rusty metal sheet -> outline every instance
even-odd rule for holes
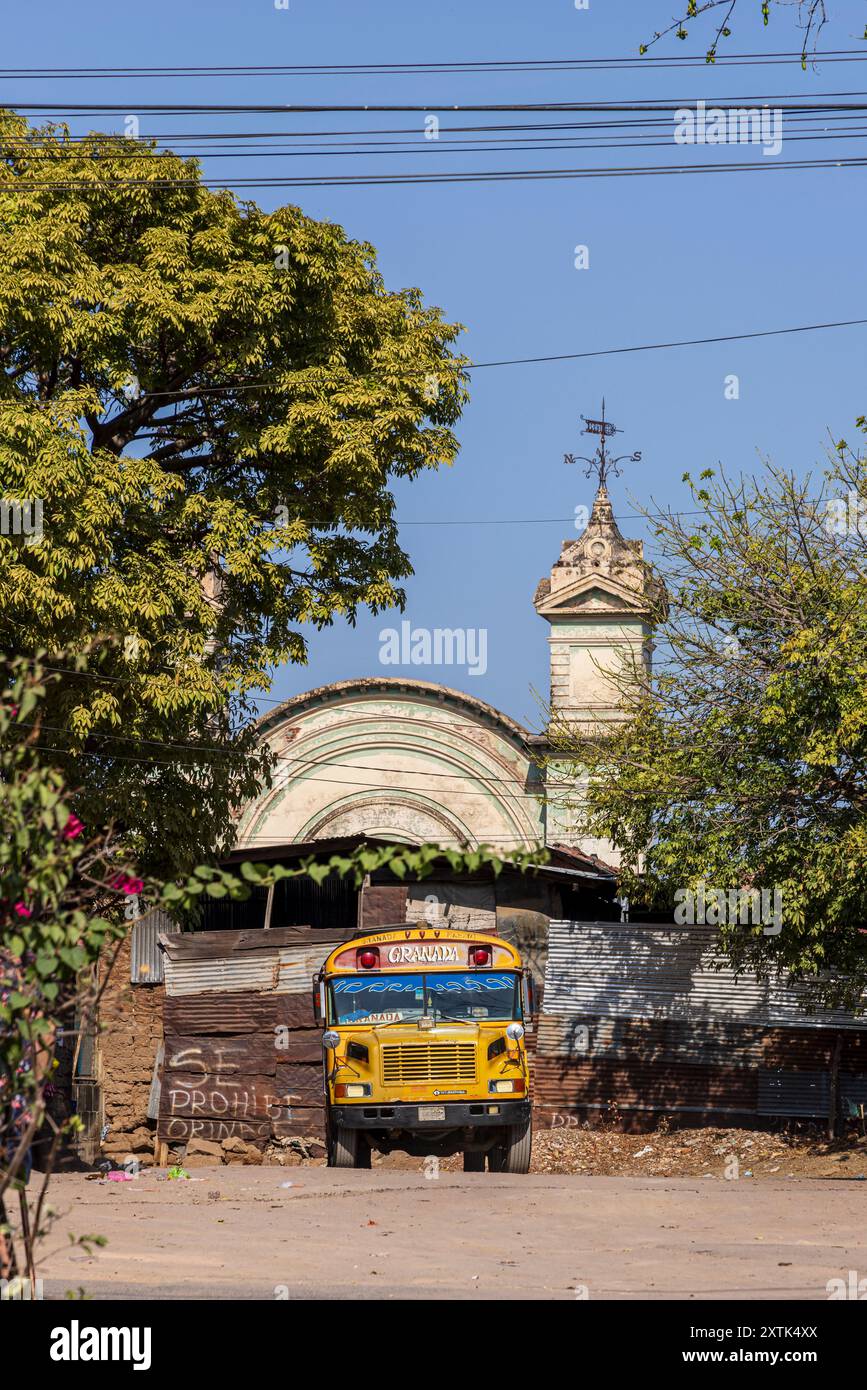
[[[152,909],[132,923],[130,934],[130,977],[133,984],[159,985],[164,979],[164,955],[159,946],[160,935],[168,937],[180,934],[180,927],[162,910]]]
[[[277,949],[262,949],[230,955],[202,958],[167,958],[165,965],[165,980],[167,996],[177,997],[209,993],[229,994],[235,992],[250,992],[263,993],[276,991],[279,974],[279,959]]]
[[[165,964],[166,991],[169,996],[176,997],[205,993],[255,992],[260,993],[309,993],[312,977],[322,966],[332,947],[341,943],[325,938],[313,944],[276,945],[269,942],[272,932],[256,932],[257,950],[251,947],[225,954],[167,958]],[[232,933],[228,935],[252,935],[252,933]]]
[[[763,1069],[758,1074],[758,1114],[770,1116],[814,1117],[827,1116],[830,1102],[830,1077],[828,1072],[816,1071],[769,1071]]]
[[[725,1066],[758,1066],[762,1060],[764,1033],[760,1027],[712,1023],[694,1024],[684,1020],[600,1018],[585,1014],[572,1016],[541,1016],[536,1050],[538,1057],[588,1058],[614,1060],[632,1059],[663,1064],[672,1061]]]
[[[278,1018],[276,996],[251,992],[231,994],[172,997],[167,994],[164,1005],[164,1022],[166,1032],[176,1035],[197,1035],[246,1034],[272,1030],[277,1026]]]
[[[313,1031],[320,1037],[323,1027],[321,1022],[314,1014],[312,988],[312,982],[308,982],[307,993],[287,994],[280,994],[273,997],[276,1022],[277,1026],[283,1027],[295,1031]]]
[[[271,1130],[274,1138],[309,1137],[324,1139],[326,1128],[324,1107],[293,1107],[290,1114],[280,1120],[272,1121]]]
[[[296,1106],[313,1107],[324,1104],[324,1084],[321,1056],[317,1064],[282,1063],[277,1065],[276,1078],[276,1091],[283,1097],[289,1097],[288,1104],[293,1110]]]
[[[669,1064],[663,1066],[639,1061],[611,1062],[596,1060],[579,1062],[537,1057],[533,1079],[533,1094],[536,1105],[558,1109],[591,1106],[598,1108],[613,1104],[627,1108],[679,1110],[683,1109],[756,1111],[758,1091],[757,1072],[748,1069]]]
[[[668,1106],[634,1105],[619,1106],[615,1115],[618,1132],[646,1134],[656,1128],[661,1118],[677,1117],[678,1125],[685,1128],[700,1125],[714,1125],[739,1126],[756,1125],[755,1110],[738,1107],[731,1108],[715,1105],[711,1110],[701,1106],[681,1105],[675,1110]],[[587,1104],[570,1107],[563,1105],[556,1107],[547,1104],[534,1107],[533,1122],[536,1130],[567,1128],[576,1128],[586,1123],[592,1126],[602,1122],[607,1125],[614,1115],[607,1104]]]
[[[770,1071],[782,1070],[789,1072],[826,1070],[831,1064],[834,1050],[836,1034],[822,1029],[792,1029],[772,1029],[766,1033],[761,1061],[761,1065]]]
[[[230,1080],[247,1075],[274,1076],[278,1055],[274,1032],[215,1037],[166,1034],[165,1073],[181,1073],[193,1080],[206,1081],[218,1078]]]
[[[194,1081],[190,1084],[185,1084],[189,1079],[172,1072],[166,1076],[162,1090],[161,1115],[205,1118],[219,1120],[266,1120],[284,1099],[278,1095],[273,1077],[250,1075],[230,1081],[220,1078]]]
[[[361,908],[363,929],[368,930],[390,925],[403,923],[406,919],[407,889],[405,884],[373,884],[364,886],[361,896]]]
[[[246,1120],[240,1121],[161,1115],[157,1127],[158,1138],[171,1144],[184,1143],[193,1138],[220,1142],[224,1139],[237,1138],[261,1148],[265,1146],[271,1134],[271,1119],[254,1121]]]
[[[263,928],[239,930],[221,930],[198,932],[186,932],[171,936],[161,943],[166,956],[173,961],[212,960],[259,951],[263,949],[274,950],[316,944],[321,941],[327,945],[323,958],[332,947],[326,944],[332,941],[336,944],[352,935],[339,928],[331,929],[312,928],[307,926],[274,927],[266,932]]]
[[[309,1000],[312,995],[312,978],[321,969],[331,949],[329,944],[324,951],[321,945],[313,946],[281,947],[278,952],[278,972],[274,989],[281,994],[293,994],[306,995]]]
[[[321,1068],[323,1051],[320,1032],[307,1029],[290,1032],[284,1038],[278,1037],[275,1052],[277,1063],[317,1063]]]

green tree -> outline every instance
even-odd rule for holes
[[[867,678],[867,463],[841,443],[824,480],[801,480],[771,465],[766,478],[731,482],[708,473],[692,488],[704,517],[694,529],[670,512],[654,524],[661,549],[658,576],[666,585],[669,607],[659,618],[654,676],[649,682],[628,671],[616,676],[624,720],[605,735],[590,738],[567,728],[552,731],[558,754],[590,782],[572,807],[580,830],[612,839],[622,853],[622,886],[635,902],[671,909],[677,890],[766,891],[770,908],[778,891],[782,921],[722,921],[723,944],[736,964],[760,970],[776,964],[799,973],[827,999],[836,991],[819,983],[825,970],[851,977],[850,999],[867,983]]]
[[[16,114],[0,113],[0,486],[5,512],[0,537],[0,641],[8,649],[90,652],[87,675],[69,673],[51,692],[42,735],[66,769],[77,752],[78,814],[123,827],[140,862],[164,873],[193,864],[228,830],[230,808],[250,795],[265,766],[248,729],[249,691],[267,685],[275,664],[306,660],[302,625],[317,627],[403,602],[399,581],[412,572],[394,518],[393,481],[454,460],[458,448],[452,430],[466,396],[461,362],[449,348],[461,329],[424,304],[419,290],[387,291],[370,246],[289,206],[270,213],[203,185],[197,163],[131,140],[98,134],[74,140],[62,126],[32,129]]]

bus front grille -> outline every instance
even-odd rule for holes
[[[382,1082],[387,1085],[448,1081],[462,1081],[473,1082],[476,1078],[476,1046],[471,1043],[441,1043],[386,1045],[382,1047]]]

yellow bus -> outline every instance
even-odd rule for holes
[[[532,1139],[529,1071],[524,1029],[534,1009],[532,976],[515,949],[495,934],[455,930],[447,926],[403,925],[365,933],[333,950],[314,979],[314,1007],[322,1032],[329,1166],[369,1168],[372,1151],[402,1150],[417,1156],[463,1154],[464,1171],[528,1172]]]

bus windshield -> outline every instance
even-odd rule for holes
[[[335,979],[330,983],[333,1022],[380,1024],[417,1020],[424,1014],[440,1019],[463,1022],[510,1021],[522,1018],[520,976],[512,971],[489,973],[474,971],[351,976]]]

